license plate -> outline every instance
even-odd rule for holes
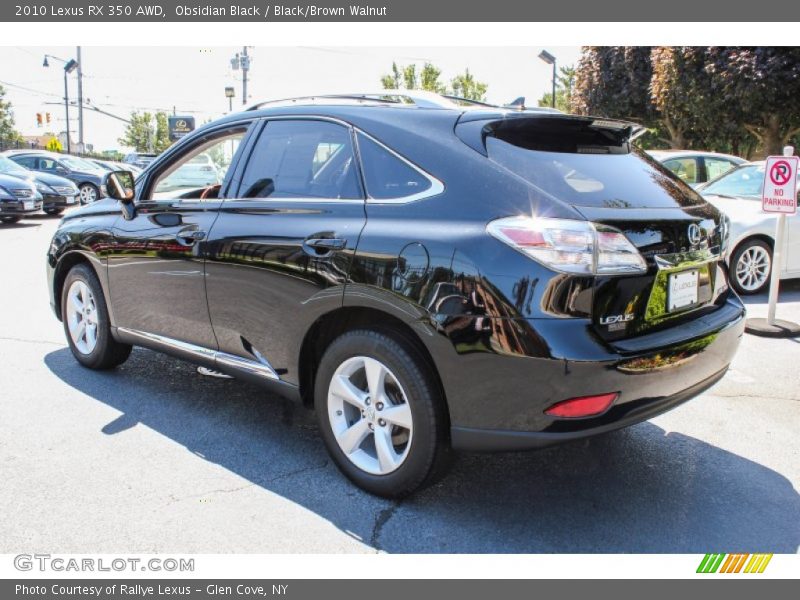
[[[66,203],[69,204],[74,204],[76,201],[76,197],[74,196],[67,196],[66,199]]]
[[[692,306],[698,304],[699,270],[690,270],[672,274],[669,277],[668,303],[667,310],[672,311]]]
[[[34,208],[34,202],[32,201],[26,201],[23,203],[24,209],[25,210],[33,210]]]

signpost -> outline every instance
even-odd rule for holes
[[[178,140],[195,129],[195,121],[194,117],[188,117],[170,116],[168,118],[169,138],[172,142]]]
[[[787,321],[776,319],[775,315],[779,289],[782,260],[782,252],[785,245],[786,225],[785,227],[786,215],[794,215],[797,211],[797,177],[800,158],[794,155],[794,148],[786,145],[783,156],[771,156],[766,159],[765,175],[762,193],[762,212],[777,214],[776,222],[775,241],[773,250],[769,294],[768,315],[766,319],[760,318],[748,319],[746,323],[746,331],[751,334],[769,337],[800,337],[800,325]]]

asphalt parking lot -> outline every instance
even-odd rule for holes
[[[0,278],[3,300],[0,312],[0,462],[2,466],[0,552],[170,553],[373,552],[798,552],[800,536],[800,340],[770,340],[746,335],[732,368],[721,382],[697,399],[651,421],[595,439],[536,452],[499,455],[462,455],[445,481],[401,503],[374,498],[351,486],[330,462],[318,436],[313,413],[247,384],[204,377],[191,365],[147,350],[135,349],[129,361],[115,371],[100,373],[83,369],[70,357],[61,326],[49,310],[43,258],[59,219],[39,215],[14,225],[0,225]],[[800,322],[800,279],[784,284],[778,316]],[[748,301],[751,316],[766,316],[766,295]]]

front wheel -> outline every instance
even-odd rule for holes
[[[22,217],[18,216],[3,216],[5,217],[0,217],[0,221],[7,224],[11,224],[16,223],[20,221]]]
[[[376,495],[393,498],[403,497],[432,482],[445,470],[450,456],[446,412],[439,388],[425,363],[401,337],[368,330],[359,330],[343,334],[328,347],[321,361],[315,385],[315,403],[322,436],[329,452],[340,470],[361,488]]]
[[[734,288],[739,294],[746,295],[756,294],[764,290],[769,283],[772,264],[772,251],[767,243],[759,239],[751,239],[741,244],[734,252],[731,258],[731,282]]]
[[[97,187],[90,183],[86,183],[79,186],[80,200],[81,204],[88,204],[97,201],[99,194]]]
[[[57,216],[61,215],[64,211],[64,209],[62,208],[48,208],[44,210],[45,213],[52,216]]]
[[[91,267],[85,264],[79,264],[72,268],[67,275],[62,292],[61,305],[61,314],[67,340],[73,355],[79,363],[89,368],[101,370],[116,367],[127,359],[131,351],[131,346],[117,342],[111,334],[109,315],[100,283]]]

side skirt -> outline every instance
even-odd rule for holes
[[[299,387],[283,381],[269,364],[237,356],[155,334],[121,327],[113,329],[114,336],[118,341],[155,350],[186,361],[218,370],[239,379],[248,381],[293,400],[300,400]]]

